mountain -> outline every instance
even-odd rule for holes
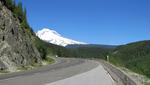
[[[47,28],[45,28],[43,29],[38,31],[36,34],[39,38],[47,42],[58,45],[62,46],[66,46],[72,44],[85,44],[87,43],[80,42],[70,39],[64,37],[55,31]]]

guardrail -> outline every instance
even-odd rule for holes
[[[141,81],[136,81],[128,75],[123,72],[119,69],[113,65],[105,61],[101,60],[100,61],[100,62],[103,66],[105,69],[105,70],[109,71],[108,72],[114,80],[115,82],[116,80],[117,85],[145,85],[140,82]]]

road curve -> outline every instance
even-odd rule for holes
[[[80,82],[82,80],[86,80],[86,78],[93,80],[94,81],[90,81],[91,84],[93,82],[94,83],[90,85],[97,85],[95,82],[95,78],[94,80],[93,78],[97,77],[97,80],[100,76],[100,81],[104,82],[103,79],[106,78],[110,80],[106,81],[106,82],[110,81],[110,82],[112,81],[110,76],[109,75],[100,64],[100,63],[94,61],[79,59],[74,59],[58,58],[57,61],[57,63],[50,65],[44,66],[33,70],[21,72],[14,73],[10,74],[0,75],[0,85],[80,85],[74,83],[77,82],[81,84],[82,85],[86,85],[82,82],[84,81]],[[67,82],[68,80],[69,78],[69,81],[75,81],[73,82],[68,82],[68,84],[62,84],[63,82]],[[106,85],[115,85],[111,83],[109,84]],[[104,85],[103,83],[102,83],[98,85]],[[99,71],[100,73],[99,75],[98,73]],[[97,73],[99,76],[98,78]],[[78,81],[79,79],[80,81]],[[89,84],[85,84],[87,85]],[[85,76],[86,75],[88,76]]]

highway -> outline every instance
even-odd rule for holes
[[[39,68],[27,71],[21,72],[12,73],[10,74],[0,75],[0,85],[115,85],[115,83],[107,71],[103,68],[101,64],[95,61],[90,60],[78,59],[72,59],[74,58],[69,59],[63,58],[58,58],[56,63],[51,65],[44,66]]]

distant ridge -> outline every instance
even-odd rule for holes
[[[69,48],[73,48],[86,47],[94,47],[107,48],[116,48],[118,46],[116,45],[107,45],[95,44],[79,44],[81,45],[77,44],[73,44],[75,45],[68,45],[65,47]]]

